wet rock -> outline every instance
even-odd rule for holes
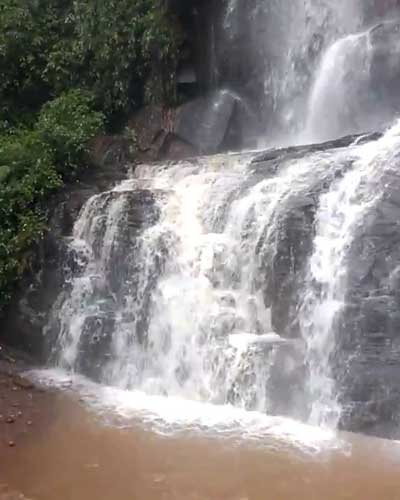
[[[230,129],[237,101],[237,97],[232,93],[228,91],[222,90],[194,100],[187,103],[176,110],[176,114],[174,122],[174,133],[179,137],[191,145],[200,153],[206,154],[215,153],[220,150],[224,140],[228,133],[232,133]]]
[[[106,355],[110,353],[111,347],[112,335],[115,323],[115,319],[111,316],[88,316],[85,320],[78,346],[79,353],[77,357],[75,368],[77,371],[97,381],[101,380],[102,370],[107,360]]]
[[[160,147],[158,157],[161,158],[166,158],[170,160],[178,160],[193,157],[197,155],[198,153],[197,149],[191,144],[184,140],[174,133],[166,133],[163,140],[162,146]]]
[[[128,125],[133,132],[136,142],[135,146],[138,157],[141,161],[155,161],[164,159],[177,160],[195,156],[199,153],[198,148],[184,137],[179,135],[176,129],[176,118],[180,111],[169,108],[165,108],[155,105],[148,105],[136,112],[129,120]],[[197,120],[196,115],[192,115],[192,119]]]
[[[168,131],[167,120],[167,112],[160,105],[149,105],[142,108],[138,111],[129,119],[128,124],[129,128],[133,130],[136,138],[136,148],[141,156],[150,160],[155,160],[159,158],[159,151],[164,141],[158,141],[158,138]]]
[[[100,169],[110,168],[118,169],[128,164],[133,161],[133,145],[129,139],[129,138],[119,135],[101,135],[93,139],[90,145],[90,150],[89,154],[90,162],[95,168]]]
[[[333,360],[341,398],[344,408],[341,425],[345,428],[386,437],[399,437],[398,427],[400,420],[400,392],[397,382],[400,376],[400,293],[398,274],[400,267],[400,240],[398,224],[400,217],[400,209],[391,202],[398,197],[400,192],[400,183],[393,179],[389,181],[386,174],[381,180],[384,194],[367,212],[363,222],[356,229],[352,246],[350,250],[346,304],[338,321],[336,334],[337,350]],[[398,164],[394,159],[393,174],[397,175]]]
[[[22,389],[29,390],[33,389],[34,385],[28,379],[15,375],[13,378],[13,382],[15,385],[16,386]]]
[[[375,92],[375,96],[380,100],[380,104],[384,105],[386,109],[392,107],[392,113],[395,113],[400,107],[399,101],[400,95],[399,89],[400,73],[400,46],[399,42],[400,30],[400,21],[398,19],[383,22],[379,24],[370,31],[370,41],[372,54],[371,59],[371,85]]]
[[[395,17],[400,6],[399,0],[365,0],[363,3],[366,21],[368,23],[375,21],[380,18],[387,18],[391,15]]]
[[[307,401],[304,381],[307,376],[307,371],[305,350],[305,346],[303,342],[297,340],[281,344],[275,351],[270,363],[271,363],[268,388],[270,401],[270,413],[276,415],[285,415],[302,420],[306,420],[308,415]]]

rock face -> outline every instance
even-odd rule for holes
[[[393,114],[400,109],[400,93],[399,89],[400,73],[400,20],[382,22],[372,29],[369,36],[371,45],[372,56],[371,57],[371,87],[374,91],[375,96],[379,99],[381,105],[390,109]]]
[[[380,181],[386,186],[385,194],[376,206],[370,210],[363,225],[359,229],[351,251],[352,266],[350,272],[346,302],[347,306],[343,314],[338,341],[337,377],[345,388],[344,401],[346,410],[343,425],[348,428],[369,433],[399,438],[400,404],[400,391],[398,382],[400,374],[400,312],[399,278],[400,262],[400,189],[399,162],[397,158],[390,172],[386,173]]]
[[[206,97],[201,97],[178,108],[176,112],[173,129],[176,135],[187,142],[193,145],[198,152],[202,154],[207,153],[215,153],[221,150],[225,138],[230,134],[236,134],[232,128],[237,99],[233,93],[224,90],[213,93]]]
[[[120,335],[128,334],[132,335],[132,342],[141,343],[140,332],[145,331],[149,315],[150,294],[154,281],[148,280],[145,289],[140,286],[142,260],[140,235],[145,228],[154,225],[159,215],[154,194],[146,190],[130,190],[119,189],[104,192],[91,198],[86,205],[75,225],[73,238],[66,240],[68,257],[64,260],[62,269],[65,280],[51,311],[47,316],[46,341],[53,347],[51,359],[68,369],[73,369],[98,381],[106,363],[112,359],[113,353],[111,346],[117,315],[123,311],[123,321],[119,321]],[[69,312],[73,309],[82,324],[80,330],[81,334],[77,343],[77,354],[73,362],[66,356],[61,356],[58,347],[74,336],[73,318]],[[138,324],[137,337],[130,331],[133,324]],[[159,267],[155,264],[154,273],[161,272]]]
[[[384,18],[388,19],[391,15],[394,16],[398,13],[398,9],[400,6],[399,0],[364,0],[363,5],[367,22],[376,21],[377,18]]]

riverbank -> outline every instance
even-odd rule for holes
[[[44,390],[19,374],[28,366],[29,361],[21,357],[20,353],[11,350],[0,344],[0,455],[6,458],[11,449],[24,444],[30,436],[46,428],[52,415],[51,408],[51,403],[55,396],[54,391]]]

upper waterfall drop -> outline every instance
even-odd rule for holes
[[[345,135],[386,128],[400,111],[398,86],[400,53],[398,41],[399,21],[396,12],[384,19],[377,19],[371,12],[379,11],[377,6],[360,0],[340,1],[327,0],[259,1],[249,6],[245,0],[231,0],[225,3],[216,49],[215,69],[221,86],[232,87],[251,112],[242,113],[244,144],[256,144],[246,141],[246,135],[257,136],[256,146],[260,147],[308,143],[334,139]],[[251,122],[257,116],[256,124]]]
[[[304,127],[307,114],[307,103],[309,90],[314,78],[320,56],[334,42],[341,37],[358,30],[362,23],[363,11],[359,0],[342,1],[322,0],[308,0],[304,2],[291,2],[289,7],[288,2],[279,2],[279,7],[275,7],[280,13],[279,26],[288,25],[284,36],[283,45],[276,47],[272,72],[270,67],[266,67],[265,80],[265,96],[272,98],[277,120],[276,126],[281,129],[281,135],[277,138],[280,143],[289,144],[295,140],[296,136]],[[271,43],[269,39],[265,43]]]
[[[257,126],[259,145],[288,145],[294,142],[298,134],[305,127],[308,96],[321,56],[330,45],[342,37],[360,30],[363,22],[364,10],[362,0],[282,0],[261,0],[251,3],[246,0],[230,0],[224,3],[221,26],[217,46],[216,71],[219,76],[220,84],[228,86],[236,81],[234,88],[255,111],[259,118]]]
[[[314,85],[312,89],[308,105],[306,126],[304,140],[312,142],[319,142],[337,137],[341,135],[358,132],[365,124],[361,114],[365,109],[366,102],[368,95],[367,91],[370,77],[371,53],[369,41],[367,33],[349,35],[340,39],[331,45],[322,58],[321,64],[317,71]]]
[[[316,71],[307,106],[305,132],[300,135],[300,140],[306,142],[319,142],[336,138],[340,136],[374,130],[382,130],[389,126],[400,111],[397,86],[398,66],[400,59],[400,47],[398,40],[400,26],[398,18],[382,22],[371,28],[339,38],[324,52],[319,66]]]

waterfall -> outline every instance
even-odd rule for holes
[[[307,119],[305,131],[300,137],[301,142],[313,141],[318,142],[349,134],[359,133],[363,131],[383,129],[391,123],[399,110],[396,97],[393,98],[393,87],[397,86],[396,80],[397,70],[400,53],[398,42],[398,20],[382,22],[371,29],[339,38],[324,52],[319,66],[316,71],[308,102],[306,115]]]
[[[81,373],[101,384],[162,399],[167,397],[208,405],[233,406],[270,415],[287,415],[320,426],[337,428],[354,407],[363,407],[369,419],[370,402],[378,391],[365,373],[371,342],[391,343],[396,327],[399,293],[391,287],[400,264],[397,241],[381,244],[382,235],[397,233],[400,194],[392,194],[389,208],[384,207],[400,153],[400,126],[399,122],[382,134],[347,138],[308,146],[274,147],[261,153],[247,152],[136,166],[128,178],[113,189],[90,198],[82,209],[67,244],[67,256],[64,264],[65,286],[54,303],[46,331],[52,345],[51,362],[65,370]],[[395,21],[367,29],[363,25],[361,1],[309,0],[305,1],[257,1],[242,25],[254,27],[249,44],[262,73],[261,112],[269,110],[270,143],[319,142],[387,124],[396,113],[386,92],[397,80],[397,45],[385,60],[381,48],[391,46],[399,28]],[[227,38],[236,46],[241,37],[241,0],[224,2],[223,24]],[[394,320],[386,330],[377,320],[367,333],[365,309],[371,302],[377,310],[386,300],[392,305]],[[219,33],[213,35],[216,78],[223,78]],[[221,91],[217,105],[229,94],[241,101],[238,88]],[[386,69],[384,86],[378,87],[380,69]],[[351,330],[348,326],[349,310],[355,312]],[[374,244],[382,254],[381,262],[373,254]],[[384,373],[379,380],[378,390],[387,379]],[[215,127],[206,127],[208,136]],[[381,223],[387,217],[389,228]]]
[[[276,396],[276,379],[283,394],[293,393],[291,373],[302,379],[294,397],[283,406],[290,415],[301,415],[312,423],[334,427],[339,422],[341,407],[332,367],[336,346],[337,322],[345,302],[350,248],[363,219],[382,193],[375,188],[400,148],[399,129],[397,125],[378,141],[319,151],[305,150],[294,155],[283,151],[277,171],[274,154],[261,160],[254,154],[223,155],[172,164],[137,167],[134,176],[110,191],[91,198],[82,210],[69,245],[71,261],[67,288],[55,303],[48,330],[56,331],[55,358],[59,366],[88,374],[101,382],[128,390],[136,389],[156,396],[170,396],[216,404],[232,404],[241,408],[275,414],[282,406],[281,395]],[[303,271],[291,263],[287,271],[296,288],[291,300],[299,300],[296,315],[282,328],[269,292],[278,278],[277,260],[289,227],[287,218],[298,205],[306,207],[310,193],[320,193],[314,218],[315,236],[309,234],[312,243],[310,252],[300,256],[304,261]]]
[[[360,102],[366,94],[370,71],[370,54],[368,37],[366,33],[350,35],[340,39],[329,48],[323,58],[312,90],[308,107],[306,131],[306,140],[319,141],[331,139],[338,136],[356,132],[364,126],[368,129],[369,125],[362,121],[360,114],[365,108],[365,103]]]
[[[363,23],[363,6],[361,0],[260,0],[256,2],[248,2],[244,0],[230,0],[226,2],[219,41],[220,60],[218,64],[222,84],[229,86],[232,75],[232,66],[240,69],[240,78],[243,79],[243,73],[249,75],[249,81],[243,81],[245,99],[249,95],[259,111],[262,125],[259,131],[259,138],[262,145],[293,143],[306,124],[309,93],[322,55],[335,42],[342,37],[358,31]],[[227,71],[225,82],[223,71]]]
[[[309,269],[308,284],[300,317],[303,335],[307,343],[310,372],[309,389],[311,393],[312,409],[310,419],[313,423],[329,425],[335,427],[340,420],[340,406],[331,369],[331,357],[335,352],[336,345],[335,330],[339,314],[346,301],[348,267],[351,266],[349,252],[357,227],[363,224],[363,219],[384,193],[376,188],[382,185],[379,181],[387,170],[392,168],[394,159],[398,153],[400,145],[400,122],[387,132],[383,139],[354,148],[355,161],[352,169],[326,193],[321,196],[316,221],[316,231],[312,254],[309,261]]]
[[[286,31],[282,33],[283,39],[283,45],[277,46],[274,54],[273,73],[268,67],[265,76],[265,90],[267,95],[272,94],[274,106],[277,112],[278,125],[281,129],[283,136],[279,140],[287,143],[294,140],[292,135],[303,128],[308,93],[320,54],[343,34],[350,33],[358,29],[362,18],[361,7],[358,0],[345,1],[317,0],[309,0],[305,2],[291,2],[289,7],[288,2],[281,2],[275,7],[279,13],[279,26]],[[267,39],[264,43],[271,43],[267,32]]]
[[[258,128],[258,146],[285,145],[324,141],[356,133],[386,128],[400,111],[398,89],[400,50],[398,42],[399,22],[395,14],[371,27],[370,23],[374,16],[368,16],[369,6],[359,0],[341,1],[324,0],[258,1],[249,6],[245,0],[232,0],[226,3],[220,35],[218,39],[220,57],[216,63],[222,84],[227,87],[239,78],[241,85],[234,90],[246,101],[252,101],[260,116]]]

